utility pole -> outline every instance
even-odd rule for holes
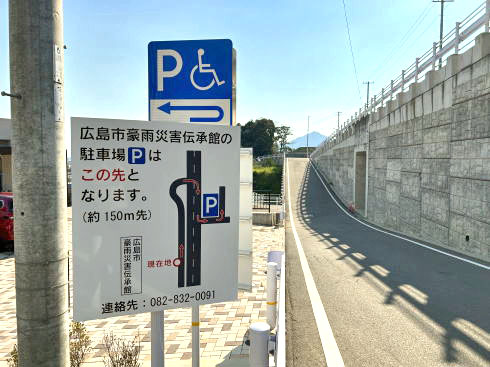
[[[368,108],[369,102],[369,96],[370,88],[370,84],[374,84],[374,81],[366,81],[368,82],[363,82],[363,84],[367,84],[367,94],[366,105],[366,109]]]
[[[338,118],[338,130],[340,130],[340,116],[341,112],[337,112]]]
[[[308,116],[307,132],[307,158],[309,158],[309,128],[310,116]]]
[[[68,306],[66,211],[67,200],[65,159],[63,93],[63,15],[62,0],[9,0],[9,13],[10,88],[12,125],[13,183],[15,227],[15,276],[18,356],[19,367],[49,366],[69,367]]]
[[[454,0],[432,0],[432,2],[438,2],[441,4],[440,9],[440,41],[439,50],[442,50],[443,40],[443,28],[444,8],[444,4],[448,2],[454,2]],[[442,55],[439,59],[439,69],[442,68]]]

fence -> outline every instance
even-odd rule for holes
[[[253,209],[267,209],[270,214],[271,205],[281,205],[282,199],[280,194],[272,194],[272,190],[257,190],[253,192]]]
[[[281,162],[282,165],[283,154],[281,153],[282,154],[277,154],[261,156],[256,157],[255,160],[258,162],[270,160]]]
[[[268,155],[256,157],[255,160],[258,162],[269,160],[272,160],[283,163],[282,162],[284,158],[284,157],[295,158],[307,158],[307,153],[305,152],[287,152],[283,153],[271,155]],[[316,148],[313,146],[311,147],[310,148],[310,152]]]
[[[432,47],[419,57],[407,68],[402,70],[401,74],[394,79],[377,94],[355,114],[349,119],[343,123],[341,128],[329,136],[325,141],[333,141],[360,118],[374,111],[378,106],[382,107],[386,101],[391,100],[398,93],[406,90],[406,86],[413,82],[417,82],[429,71],[436,70],[437,64],[440,69],[445,62],[444,57],[454,50],[454,55],[465,50],[471,46],[476,36],[483,30],[489,32],[490,10],[490,0],[486,0],[463,20],[460,22],[456,22],[455,27],[443,37],[442,42],[438,41],[433,43]]]

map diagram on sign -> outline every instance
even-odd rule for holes
[[[201,213],[201,151],[187,151],[187,177],[177,179],[170,184],[169,192],[170,196],[175,203],[177,208],[178,224],[178,236],[177,251],[179,262],[177,267],[178,271],[178,287],[186,287],[201,285],[201,225],[206,224],[230,223],[230,217],[226,217],[225,204],[225,187],[220,185],[218,194],[203,194],[203,209]],[[186,202],[186,211],[182,198],[177,194],[177,190],[180,185],[185,185],[187,189]]]
[[[240,127],[173,122],[72,118],[73,248],[74,296],[74,319],[80,321],[236,300],[238,291],[240,168]],[[204,70],[212,69],[213,63],[205,59]],[[227,80],[217,70],[219,81]]]

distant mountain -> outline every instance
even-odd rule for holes
[[[315,131],[314,131],[308,134],[308,143],[309,147],[316,147],[322,143],[326,138],[327,137]],[[302,147],[306,147],[307,145],[307,135],[306,135],[299,137],[291,141],[288,145],[290,148],[295,149]]]

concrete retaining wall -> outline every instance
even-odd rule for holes
[[[281,221],[280,217],[280,213],[271,213],[257,212],[253,212],[253,225],[257,225],[272,226],[279,225]]]
[[[440,70],[428,72],[422,82],[410,85],[408,91],[397,95],[396,100],[390,101],[383,107],[358,119],[355,124],[335,140],[320,147],[312,156],[317,166],[332,184],[336,193],[346,205],[356,202],[355,194],[356,152],[366,150],[368,163],[367,170],[367,210],[363,213],[370,222],[490,262],[490,33],[483,33],[477,37],[475,46],[463,54],[450,56],[445,67]]]

